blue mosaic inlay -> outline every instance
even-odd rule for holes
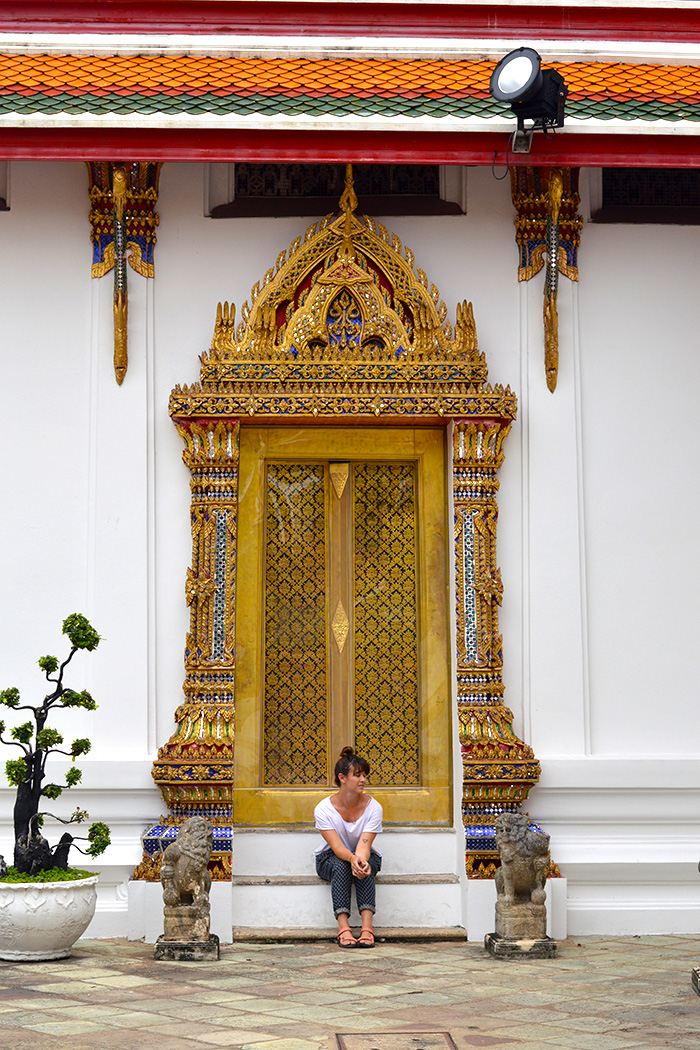
[[[480,825],[468,825],[465,829],[465,845],[467,853],[472,852],[491,852],[498,853],[497,848],[494,823],[493,821]],[[543,835],[542,829],[530,821],[528,828]],[[500,813],[494,812],[494,819]]]
[[[213,603],[213,622],[212,659],[218,661],[223,660],[225,655],[225,574],[227,547],[227,511],[215,511],[216,530],[215,535],[215,583],[216,587]]]
[[[175,841],[180,829],[178,825],[165,825],[159,824],[153,826],[146,831],[142,837],[142,842],[145,853],[151,856],[164,850],[170,843]],[[213,852],[219,853],[232,851],[232,827],[228,825],[213,825]]]
[[[475,578],[475,556],[474,545],[475,541],[474,512],[462,511],[463,521],[463,554],[464,576],[463,582],[464,594],[464,634],[465,656],[467,662],[476,662],[478,656],[477,641],[477,624]]]

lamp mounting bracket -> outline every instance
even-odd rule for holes
[[[518,119],[518,125],[516,130],[513,135],[512,146],[512,152],[515,153],[525,154],[530,153],[534,133],[536,124],[527,130],[522,119]]]

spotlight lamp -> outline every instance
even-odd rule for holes
[[[508,54],[498,62],[490,78],[490,94],[499,101],[508,102],[518,122],[513,142],[513,152],[529,153],[534,130],[539,129],[546,131],[564,126],[564,111],[568,90],[561,74],[552,69],[541,70],[541,57],[533,48],[521,47]],[[525,129],[525,119],[533,122],[529,128]]]

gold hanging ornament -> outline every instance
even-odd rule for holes
[[[125,251],[125,213],[127,189],[127,174],[124,167],[114,168],[112,190],[114,205],[113,227],[114,235],[114,295],[113,304],[114,326],[114,369],[117,382],[120,386],[126,374],[128,363],[127,319],[128,311],[128,298]]]
[[[89,182],[91,238],[93,249],[92,278],[100,278],[114,268],[113,316],[114,320],[114,367],[117,384],[122,385],[128,366],[127,315],[128,311],[127,264],[144,278],[154,277],[154,253],[159,216],[156,209],[161,162],[137,162],[127,165],[99,161],[87,163]]]
[[[520,254],[518,280],[530,280],[546,263],[543,312],[545,371],[548,389],[553,393],[557,385],[559,360],[557,295],[559,272],[578,282],[577,250],[580,243],[581,217],[577,214],[580,201],[577,189],[578,181],[578,169],[513,168],[511,172],[513,205],[516,209],[516,240]]]

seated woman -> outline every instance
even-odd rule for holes
[[[356,755],[351,747],[344,747],[335,768],[335,782],[339,789],[336,793],[321,801],[314,810],[315,824],[325,841],[315,852],[317,873],[321,879],[330,882],[333,907],[338,924],[337,944],[343,948],[374,948],[373,919],[375,908],[375,877],[381,866],[381,852],[372,845],[376,836],[382,829],[382,806],[364,791],[370,770],[366,759]],[[349,924],[351,905],[351,891],[354,883],[358,908],[362,918],[362,929],[358,940],[353,936]]]

